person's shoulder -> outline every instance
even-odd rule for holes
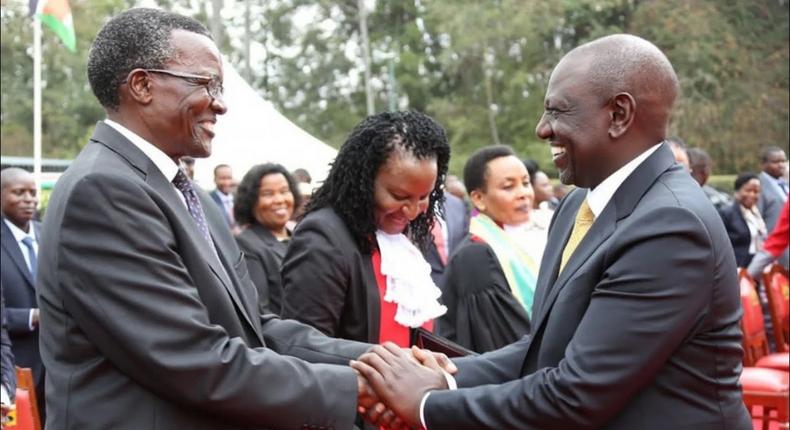
[[[456,264],[473,264],[484,260],[494,258],[494,253],[490,245],[485,242],[482,238],[473,234],[468,234],[459,245],[452,257]]]
[[[346,224],[336,211],[330,207],[324,207],[311,212],[305,215],[303,219],[298,223],[293,233],[289,246],[310,246],[311,243],[317,241],[325,241],[330,243],[336,248],[357,248],[353,241],[351,234]]]
[[[254,249],[259,242],[260,244],[260,240],[254,232],[248,227],[246,227],[234,237],[241,248]]]
[[[341,226],[345,229],[345,223],[338,213],[332,207],[324,207],[306,214],[303,218],[296,226],[295,233],[307,227],[327,229],[337,228],[337,227]]]
[[[466,203],[460,198],[454,195],[445,192],[445,209],[462,210],[466,210]]]

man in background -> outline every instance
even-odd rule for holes
[[[684,167],[687,171],[691,171],[689,158],[687,152],[685,143],[678,137],[674,136],[666,139],[669,146],[677,163]]]
[[[775,227],[781,212],[781,208],[788,199],[788,184],[784,177],[788,168],[788,161],[785,151],[778,147],[772,146],[764,149],[761,154],[762,167],[762,171],[759,175],[761,190],[761,194],[757,204],[757,207],[765,222],[768,231],[772,231]],[[786,250],[777,261],[786,268],[790,265],[789,254]]]
[[[729,195],[718,190],[708,184],[708,180],[711,174],[713,165],[712,159],[704,149],[700,148],[690,148],[687,152],[691,171],[691,175],[701,186],[705,194],[717,210],[719,210],[728,205],[732,200]]]
[[[219,164],[214,169],[214,177],[215,189],[210,194],[211,198],[220,208],[228,227],[233,231],[236,227],[233,210],[234,204],[233,196],[234,182],[232,170],[230,166],[226,164]]]
[[[431,268],[431,277],[437,287],[443,288],[445,280],[445,270],[450,257],[461,242],[468,233],[470,217],[469,211],[464,201],[452,194],[446,192],[443,207],[443,217],[437,216],[433,226],[432,234],[434,239],[427,251],[425,257]]]
[[[10,167],[0,171],[0,182],[2,201],[2,221],[0,226],[2,247],[0,254],[2,270],[1,275],[5,305],[4,319],[7,313],[8,330],[16,365],[32,369],[41,416],[45,417],[45,372],[39,349],[39,309],[36,293],[36,282],[41,230],[41,224],[34,220],[38,202],[37,192],[34,179],[32,174],[20,168]]]

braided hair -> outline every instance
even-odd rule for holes
[[[377,174],[393,152],[402,151],[420,160],[435,158],[437,163],[437,177],[434,189],[430,192],[428,209],[411,221],[404,233],[422,250],[426,250],[432,240],[431,231],[436,213],[444,199],[443,186],[449,163],[450,149],[444,129],[429,116],[416,112],[385,112],[368,117],[354,128],[340,149],[322,186],[314,193],[305,210],[305,215],[325,207],[331,207],[344,221],[358,247],[364,252],[371,252],[376,246],[374,236],[377,228],[374,216],[376,205],[374,199],[374,185]]]

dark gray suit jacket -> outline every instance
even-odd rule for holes
[[[14,400],[16,387],[16,377],[14,356],[11,347],[11,342],[7,332],[7,316],[5,308],[4,291],[0,283],[0,292],[4,292],[0,297],[0,318],[2,318],[2,328],[0,340],[1,365],[2,369],[2,384],[7,389],[7,393],[12,401]]]
[[[575,215],[587,191],[581,188],[565,198],[556,211],[540,271],[533,309],[532,334],[509,346],[478,357],[458,360],[458,387],[475,387],[431,393],[424,408],[428,430],[493,429],[748,429],[752,426],[738,384],[741,366],[740,304],[734,257],[721,220],[699,186],[680,166],[674,166],[673,155],[665,143],[636,169],[620,187],[558,276],[561,254],[573,226]]]
[[[263,312],[281,314],[283,292],[281,272],[282,263],[288,248],[288,241],[280,241],[264,226],[256,222],[246,228],[236,236],[237,244],[244,254],[246,263],[248,267],[251,279],[257,290],[259,298],[259,309]]]
[[[220,210],[220,212],[227,225],[229,226],[232,224],[230,218],[228,214],[225,210],[225,207],[218,190],[215,189],[209,193],[212,200],[217,206]]]
[[[198,191],[216,248],[216,255],[203,238],[173,186],[141,151],[110,127],[100,121],[91,140],[57,183],[47,210],[40,259],[39,295],[42,355],[47,368],[47,427],[57,429],[133,429],[318,428],[348,429],[353,425],[357,395],[357,378],[350,368],[333,364],[311,364],[306,361],[343,364],[365,350],[367,345],[333,340],[298,322],[258,316],[256,290],[250,281],[242,255],[226,227],[218,209],[204,192]]]
[[[39,349],[39,329],[30,330],[29,318],[31,309],[38,308],[35,284],[24,258],[22,251],[4,220],[0,219],[0,226],[2,247],[0,249],[0,263],[2,270],[0,277],[2,281],[7,317],[7,328],[13,347],[15,362],[19,367],[31,368],[36,386],[39,388],[39,395],[43,393],[44,366],[43,367]],[[39,245],[39,253],[41,245],[41,224],[35,220],[30,222]]]
[[[765,222],[768,232],[771,232],[775,226],[787,197],[779,186],[774,178],[764,172],[760,172],[759,177],[761,185],[761,194],[757,206]],[[785,250],[778,260],[785,268],[789,266],[790,251]]]

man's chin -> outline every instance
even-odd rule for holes
[[[567,171],[561,171],[559,174],[559,178],[560,182],[564,185],[575,185],[574,182],[575,180],[574,175],[566,170]]]
[[[211,140],[207,142],[194,142],[193,149],[190,154],[186,154],[194,158],[206,158],[212,155],[212,145]]]

